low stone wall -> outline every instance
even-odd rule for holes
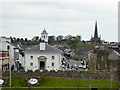
[[[112,72],[112,73],[108,71],[101,71],[103,72],[99,71],[78,71],[80,72],[76,71],[60,71],[54,72],[56,71],[49,71],[51,72],[45,71],[41,72],[38,70],[34,71],[36,72],[30,71],[27,72],[23,71],[12,71],[12,76],[14,77],[18,76],[16,77],[22,77],[20,76],[25,77],[35,77],[39,76],[44,77],[60,77],[69,78],[73,78],[88,79],[98,79],[107,80],[111,80],[112,77],[112,80],[117,80],[118,82],[118,76],[117,72]],[[9,77],[10,73],[9,75],[9,71],[5,71],[7,72],[3,72],[2,76],[7,77]]]

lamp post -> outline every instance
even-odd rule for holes
[[[9,87],[11,87],[11,66],[12,54],[12,50],[10,49],[13,49],[9,47],[9,70],[10,74],[9,79]]]
[[[89,89],[91,90],[91,86],[92,88],[91,83],[91,76],[90,74],[89,83]]]
[[[0,59],[0,79],[2,76],[2,59]],[[0,89],[1,90],[2,90],[2,83]]]
[[[112,88],[112,62],[111,64],[111,90]]]
[[[0,76],[2,73],[2,58],[0,61],[0,69],[1,71]]]
[[[11,60],[9,58],[9,69],[10,73],[9,82],[9,87],[11,87]]]

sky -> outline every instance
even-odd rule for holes
[[[26,38],[31,39],[35,36],[41,36],[41,32],[42,32],[44,28],[49,33],[49,37],[51,35],[59,36],[57,35],[64,35],[62,36],[71,35],[75,36],[77,35],[81,35],[83,41],[84,40],[90,40],[92,34],[93,37],[95,25],[96,20],[98,24],[98,31],[99,37],[101,34],[101,39],[107,41],[118,41],[118,0],[8,0],[2,0],[0,3],[0,36],[6,36],[8,37],[13,36],[11,37]]]

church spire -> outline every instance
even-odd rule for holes
[[[94,38],[98,38],[98,31],[97,26],[97,22],[96,20],[95,26],[94,37]]]

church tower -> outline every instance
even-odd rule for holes
[[[91,37],[91,41],[90,39],[92,45],[97,46],[101,45],[101,41],[99,36],[98,38],[98,33],[97,20],[95,24],[94,37]]]
[[[98,38],[98,31],[97,26],[97,22],[96,20],[95,26],[94,37],[94,38]]]
[[[48,41],[48,34],[46,30],[44,29],[42,33],[41,34],[41,40],[42,40],[47,43]]]

